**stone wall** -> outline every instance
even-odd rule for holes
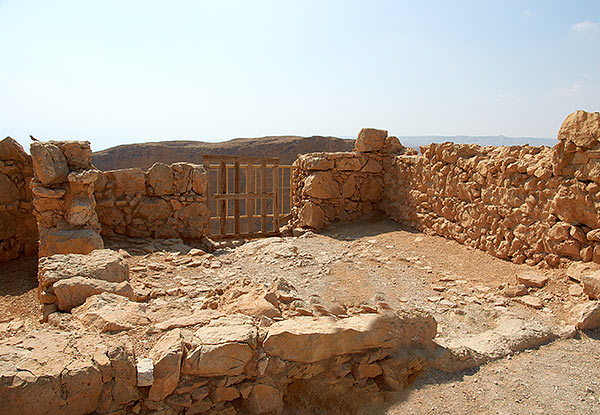
[[[295,168],[292,180],[294,189],[292,214],[294,226],[306,226],[318,229],[337,221],[355,220],[375,210],[383,192],[382,165],[384,158],[394,154],[415,152],[402,146],[396,137],[388,137],[387,131],[371,129],[362,129],[359,135],[354,152],[324,153],[313,153],[299,156],[294,163]]]
[[[103,241],[99,234],[100,226],[95,210],[96,206],[93,191],[98,172],[92,169],[90,143],[86,141],[51,141],[47,142],[32,142],[31,153],[35,177],[31,182],[34,212],[38,226],[40,240],[39,247],[39,256],[43,257],[55,254],[64,254],[71,253],[86,254],[95,249],[103,248]]]
[[[568,260],[578,260],[600,262],[600,114],[577,111],[567,117],[559,132],[559,144],[553,148],[524,146],[502,147],[482,147],[477,145],[433,144],[421,148],[421,155],[409,154],[398,143],[395,151],[405,154],[390,154],[382,143],[371,145],[368,155],[361,154],[363,143],[378,135],[385,137],[387,132],[379,130],[363,130],[359,135],[355,153],[326,153],[298,158],[293,225],[320,228],[338,220],[356,219],[373,209],[380,209],[392,218],[423,231],[433,233],[488,252],[492,255],[518,263],[539,264],[555,267]],[[378,172],[341,174],[334,161],[339,158],[374,160],[381,164]],[[354,188],[353,196],[348,199],[337,197],[338,191],[356,180],[356,174],[364,184],[368,179],[370,184]]]
[[[35,218],[32,213],[32,197],[29,183],[33,175],[31,158],[17,142],[8,136],[0,142],[0,263],[12,260],[20,256],[36,255],[38,236]]]
[[[104,236],[124,235],[134,237],[168,239],[166,238],[199,239],[208,234],[209,218],[210,213],[207,206],[207,173],[203,167],[187,163],[175,163],[169,166],[162,163],[156,163],[146,172],[136,168],[101,172],[95,186],[96,208]]]
[[[56,414],[80,415],[89,413],[106,414],[124,413],[147,414],[280,414],[285,409],[291,413],[311,413],[316,408],[330,408],[341,414],[353,414],[363,405],[383,402],[385,391],[400,391],[421,372],[433,355],[436,321],[424,312],[406,308],[381,314],[362,314],[341,319],[301,317],[276,322],[269,327],[260,327],[250,317],[239,314],[215,318],[203,326],[171,329],[163,333],[151,349],[143,354],[136,351],[127,337],[83,331],[79,333],[45,329],[14,337],[5,341],[0,351],[0,400],[3,414],[18,414],[25,409],[29,415]],[[102,294],[91,298],[109,298],[110,294]]]

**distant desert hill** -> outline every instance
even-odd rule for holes
[[[102,170],[109,170],[136,167],[147,169],[157,162],[162,162],[168,164],[183,161],[202,164],[202,154],[215,154],[278,157],[281,164],[290,165],[299,155],[314,152],[329,152],[352,151],[355,139],[317,136],[308,137],[292,136],[268,136],[260,138],[239,138],[221,142],[183,141],[167,141],[122,145],[93,153],[93,165]],[[536,146],[544,145],[553,146],[557,143],[557,139],[518,137],[492,136],[479,137],[461,136],[399,136],[401,143],[409,147],[417,148],[435,142],[451,141],[457,143],[475,143],[481,145],[519,145],[528,144]]]
[[[202,154],[217,154],[271,157],[278,157],[283,165],[291,164],[299,155],[314,152],[328,152],[351,151],[354,146],[354,140],[331,137],[314,136],[310,137],[288,136],[271,136],[259,138],[240,138],[227,141],[214,143],[197,141],[169,141],[122,145],[93,153],[93,163],[99,170],[109,170],[136,167],[147,169],[157,162],[169,164],[183,161],[202,164]]]

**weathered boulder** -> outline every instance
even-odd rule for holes
[[[582,330],[590,330],[600,328],[600,302],[594,301],[576,305],[571,311],[576,327]]]
[[[132,329],[137,326],[144,326],[150,324],[150,320],[146,314],[147,304],[133,302],[122,296],[105,292],[100,294],[89,297],[84,304],[72,310],[72,315],[86,327],[99,332],[115,332]]]
[[[591,148],[600,138],[600,113],[596,112],[589,112],[578,110],[568,115],[567,117],[561,126],[558,133],[558,139],[561,141],[569,141],[580,147]]]
[[[274,323],[270,328],[263,344],[264,351],[271,356],[294,362],[312,363],[332,357],[347,354],[363,352],[370,349],[385,348],[389,349],[411,345],[424,345],[429,344],[436,334],[437,325],[433,317],[421,311],[404,309],[397,313],[375,314],[364,314],[337,321],[326,318],[299,317]]]
[[[538,272],[530,271],[517,275],[516,279],[518,283],[525,285],[527,287],[531,287],[540,288],[544,287],[548,280],[548,276],[545,275]]]
[[[243,316],[228,316],[211,321],[208,325],[200,328],[195,332],[193,338],[186,345],[187,353],[183,361],[182,373],[187,375],[208,376],[235,376],[241,374],[254,355],[257,339],[257,329],[250,318]]]
[[[104,248],[104,244],[102,239],[99,234],[92,229],[67,229],[63,230],[43,230],[40,234],[40,246],[39,253],[40,257],[50,256],[57,254],[67,254],[71,253],[80,254],[88,254],[94,250]]]
[[[147,182],[149,186],[153,189],[154,194],[159,196],[164,195],[169,195],[173,193],[173,171],[170,167],[163,163],[155,163],[148,171],[147,178]]]
[[[6,138],[0,141],[0,160],[11,160],[19,162],[30,162],[30,156],[26,153],[21,145],[17,141],[10,137],[6,137]]]
[[[35,175],[40,181],[45,186],[61,183],[66,181],[69,172],[67,162],[63,153],[59,147],[51,143],[33,142],[30,149]]]
[[[183,353],[183,338],[179,329],[175,329],[164,335],[153,347],[150,352],[150,356],[154,364],[154,381],[150,389],[148,397],[150,400],[157,401],[163,400],[175,390],[179,381],[181,365],[181,361]]]
[[[105,292],[123,296],[127,298],[134,299],[135,295],[131,286],[128,282],[115,283],[106,281],[81,277],[73,277],[71,278],[63,279],[53,284],[52,290],[58,301],[58,309],[64,311],[69,311],[73,308],[83,304],[88,297]]]
[[[381,130],[370,128],[363,128],[359,133],[357,139],[355,143],[355,151],[360,152],[369,152],[382,150],[384,146],[385,140],[389,133],[385,130]]]
[[[592,273],[581,275],[581,281],[583,284],[583,292],[591,298],[600,300],[600,270]]]
[[[305,180],[303,192],[305,195],[320,199],[339,198],[340,196],[340,186],[333,178],[331,172],[317,171],[307,177]]]

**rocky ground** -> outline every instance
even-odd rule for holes
[[[397,414],[402,413],[597,413],[600,409],[600,385],[597,380],[600,351],[599,332],[587,332],[572,338],[575,332],[562,328],[573,322],[569,312],[573,306],[586,300],[580,285],[568,277],[566,270],[542,270],[503,261],[442,238],[416,233],[388,220],[376,218],[369,221],[334,226],[317,234],[309,232],[299,237],[271,238],[242,243],[221,244],[211,255],[205,252],[206,246],[189,247],[176,240],[157,242],[128,239],[106,240],[109,248],[122,250],[130,269],[130,281],[138,301],[148,303],[146,314],[152,324],[140,324],[127,334],[139,340],[135,346],[142,355],[152,347],[154,336],[163,327],[185,325],[190,315],[240,311],[263,316],[263,320],[277,320],[284,316],[335,314],[342,317],[407,303],[430,311],[438,322],[438,341],[443,344],[467,339],[494,328],[500,320],[516,317],[533,326],[540,325],[565,335],[551,344],[453,375],[431,369],[418,379],[410,390],[390,395],[384,406],[370,409],[371,413]],[[36,293],[35,260],[22,259],[8,264],[2,274],[0,338],[40,326]],[[272,309],[269,302],[257,303],[254,293],[274,283],[298,294],[282,311]],[[522,286],[517,277],[531,286],[536,279],[549,280],[540,288]],[[70,318],[50,321],[64,328],[74,327]]]

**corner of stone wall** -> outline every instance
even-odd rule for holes
[[[295,168],[292,181],[294,189],[292,215],[292,226],[320,229],[334,222],[355,220],[378,209],[378,205],[383,191],[383,165],[392,154],[411,154],[416,152],[401,145],[397,137],[388,136],[388,131],[369,128],[364,128],[359,132],[353,152],[329,153],[313,153],[300,156],[294,163]]]
[[[518,263],[555,267],[573,260],[600,262],[600,164],[600,114],[577,111],[567,117],[559,132],[559,142],[554,148],[525,146],[485,147],[448,143],[421,146],[421,156],[397,156],[384,163],[384,192],[380,206],[388,216],[425,232],[436,234],[485,251],[492,255]]]
[[[38,234],[35,219],[32,212],[32,197],[29,183],[33,175],[31,158],[24,150],[20,144],[10,137],[0,140],[0,263],[12,260],[22,256],[36,255],[38,240]]]
[[[51,141],[49,142],[35,142],[31,144],[31,154],[35,176],[31,182],[34,212],[38,225],[40,241],[38,254],[42,257],[51,255],[72,253],[85,254],[104,247],[103,241],[100,235],[100,225],[95,210],[94,185],[100,173],[92,167],[91,160],[92,153],[89,141]]]

